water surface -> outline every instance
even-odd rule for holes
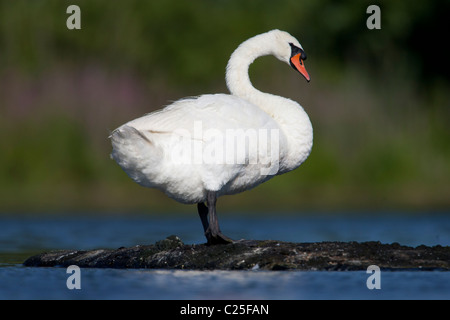
[[[29,256],[46,250],[59,249],[79,249],[112,248],[153,243],[175,233],[186,243],[203,243],[202,229],[198,216],[184,216],[153,217],[145,216],[112,216],[78,215],[69,217],[39,216],[18,217],[12,216],[0,216],[0,299],[275,299],[279,300],[292,299],[450,299],[450,272],[436,271],[381,271],[381,290],[368,290],[366,280],[370,275],[363,271],[354,272],[294,271],[206,271],[81,269],[81,290],[69,290],[65,284],[69,275],[64,268],[30,268],[20,265]],[[381,214],[365,216],[298,216],[292,215],[258,218],[237,216],[221,217],[221,228],[224,233],[235,239],[268,239],[299,242],[330,241],[380,241],[384,243],[398,242],[403,245],[450,245],[450,215],[393,215]]]

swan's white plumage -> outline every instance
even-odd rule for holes
[[[302,107],[292,100],[261,92],[253,88],[248,77],[248,67],[258,56],[272,54],[282,61],[289,63],[290,42],[301,47],[297,40],[284,31],[274,30],[250,39],[239,46],[231,57],[227,69],[227,84],[232,94],[213,94],[179,100],[161,110],[131,121],[113,131],[111,137],[113,148],[111,156],[132,179],[143,186],[157,188],[176,200],[185,203],[197,203],[205,201],[207,191],[216,191],[218,196],[240,192],[252,188],[273,177],[273,175],[262,175],[260,170],[277,160],[277,175],[295,169],[308,157],[312,146],[312,127],[308,117]],[[256,132],[276,130],[278,134],[278,152],[275,158],[269,154],[264,158],[252,159],[252,150],[246,150],[246,163],[239,161],[230,164],[204,161],[180,161],[177,156],[179,150],[185,155],[188,148],[193,153],[199,150],[215,150],[212,154],[218,155],[214,148],[217,137],[223,137],[228,130],[235,132]]]

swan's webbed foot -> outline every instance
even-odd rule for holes
[[[208,229],[206,233],[205,231],[205,235],[207,239],[207,243],[208,245],[225,244],[233,243],[233,240],[226,236],[221,233],[219,229],[219,233],[214,234]]]
[[[221,233],[215,209],[216,200],[216,196],[215,192],[208,192],[207,199],[207,206],[203,203],[198,203],[197,206],[198,211],[203,227],[205,236],[207,240],[207,245],[224,244],[233,243],[233,240],[226,236]]]

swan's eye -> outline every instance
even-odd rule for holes
[[[306,53],[300,48],[291,43],[288,44],[291,46],[291,58],[296,55],[299,54],[301,54],[300,57],[302,60],[306,60],[307,58]]]

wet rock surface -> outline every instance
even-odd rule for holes
[[[382,269],[450,270],[450,247],[434,246],[423,246],[413,247],[403,246],[397,243],[389,244],[383,244],[379,242],[331,242],[309,243],[295,243],[270,240],[240,240],[230,244],[209,246],[205,244],[185,244],[176,236],[171,236],[152,245],[139,245],[127,248],[88,250],[60,250],[45,252],[29,258],[24,262],[24,266],[43,267],[66,267],[70,265],[76,265],[82,268],[134,268],[209,270],[358,270],[366,270],[369,265],[376,265]]]

